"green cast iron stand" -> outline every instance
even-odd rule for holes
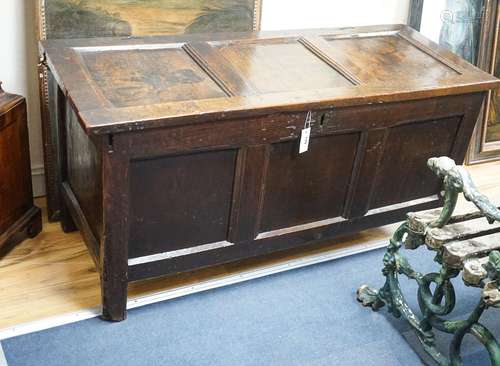
[[[415,271],[400,250],[403,245],[408,248],[415,249],[423,245],[425,241],[426,230],[419,232],[410,231],[407,219],[396,231],[391,239],[383,260],[383,268],[382,272],[386,279],[384,286],[379,291],[366,285],[360,287],[357,292],[357,298],[365,306],[370,306],[375,311],[386,305],[390,313],[397,318],[403,317],[414,330],[425,351],[440,365],[462,365],[460,350],[465,335],[470,334],[483,344],[488,352],[492,365],[500,366],[500,347],[491,332],[479,322],[485,310],[491,307],[500,307],[500,303],[482,295],[476,307],[465,320],[446,320],[442,317],[451,314],[455,307],[455,291],[451,280],[459,275],[460,269],[449,268],[443,261],[439,249],[434,259],[440,266],[439,272],[424,274]],[[463,193],[466,199],[473,202],[489,222],[500,221],[500,212],[485,196],[478,192],[466,170],[458,166],[449,158],[430,158],[428,165],[444,182],[444,206],[438,219],[428,225],[427,229],[446,226],[452,216],[459,194]],[[399,280],[400,274],[416,281],[418,285],[417,299],[422,316],[418,317],[409,306],[401,290]],[[489,275],[482,281],[481,286],[499,288],[500,268],[500,252],[492,251],[489,255],[489,261],[486,267]],[[449,355],[445,355],[438,350],[435,343],[435,330],[453,334],[453,338],[449,347]],[[436,285],[431,289],[432,284]]]

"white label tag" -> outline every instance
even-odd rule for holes
[[[303,129],[301,132],[301,137],[300,141],[299,154],[300,154],[304,153],[308,151],[310,138],[311,128],[310,127]]]
[[[313,112],[309,111],[306,117],[304,127],[301,132],[301,136],[299,150],[299,154],[301,154],[307,152],[309,147],[310,138],[311,130],[312,117],[312,113]]]

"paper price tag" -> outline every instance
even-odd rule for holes
[[[307,152],[309,148],[311,129],[312,118],[312,114],[310,110],[307,115],[304,127],[301,132],[301,136],[299,148],[299,154],[301,154]]]
[[[301,137],[300,141],[299,154],[300,154],[304,153],[308,151],[310,138],[311,129],[309,126],[308,128],[304,128],[301,132]]]

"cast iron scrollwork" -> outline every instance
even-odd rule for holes
[[[453,160],[446,157],[428,159],[428,167],[444,181],[444,204],[438,219],[429,223],[421,233],[409,229],[408,220],[398,228],[391,239],[384,256],[382,272],[386,280],[382,288],[378,290],[366,285],[361,286],[357,292],[357,298],[365,306],[370,306],[375,311],[387,305],[389,312],[398,318],[403,317],[415,331],[425,351],[440,365],[462,365],[460,351],[463,339],[468,334],[472,335],[485,347],[488,352],[492,365],[500,366],[500,347],[491,332],[479,322],[484,311],[491,306],[498,306],[500,299],[488,299],[488,289],[494,290],[498,294],[500,274],[500,252],[494,251],[490,253],[487,266],[488,276],[482,282],[483,294],[474,310],[465,320],[447,320],[443,318],[451,314],[455,307],[456,298],[452,280],[460,274],[460,269],[451,268],[444,263],[439,249],[434,260],[439,264],[440,270],[434,273],[422,274],[413,269],[408,260],[400,251],[402,245],[413,250],[425,242],[426,231],[433,228],[445,226],[451,219],[456,206],[459,194],[463,193],[465,198],[474,203],[489,222],[500,221],[500,211],[482,194],[478,191],[469,174],[463,167],[456,166]],[[408,304],[401,290],[398,277],[402,275],[416,281],[418,285],[417,295],[421,316],[417,316]],[[444,355],[435,345],[435,330],[454,334],[449,350],[449,355]]]

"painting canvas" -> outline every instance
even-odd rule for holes
[[[433,1],[423,1],[420,29],[421,33],[472,63],[475,64],[478,59],[478,54],[481,32],[482,10],[484,6],[484,0],[433,0]]]
[[[236,31],[253,31],[258,21],[259,3],[254,0],[43,0],[45,18],[44,37],[49,39],[112,36],[135,36],[168,34]]]

